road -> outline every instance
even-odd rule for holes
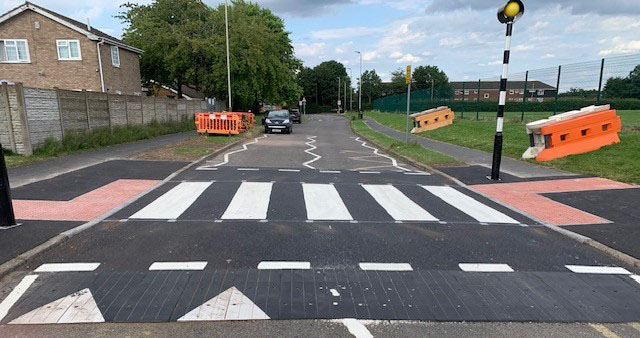
[[[338,319],[518,322],[591,322],[616,323],[640,321],[640,282],[629,275],[639,272],[609,256],[545,228],[532,219],[435,173],[423,172],[387,156],[353,134],[346,119],[333,115],[316,115],[310,122],[294,126],[293,135],[264,135],[187,168],[101,222],[30,261],[2,283],[3,291],[20,289],[16,301],[3,303],[7,313],[0,323],[18,333],[12,324],[55,324],[89,322],[179,322],[245,319]],[[53,179],[20,188],[15,193],[23,198],[67,204],[122,179],[155,182],[176,170],[176,163],[159,161],[147,166],[132,160],[125,171],[122,161],[104,162],[98,170],[64,174]],[[403,332],[395,326],[392,331],[378,330],[381,335]],[[136,176],[122,174],[144,166]],[[52,194],[51,184],[63,188]],[[325,322],[328,331],[336,322]],[[110,199],[107,188],[101,198]],[[407,328],[408,335],[420,332]]]

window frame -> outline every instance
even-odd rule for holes
[[[0,38],[0,41],[3,41],[4,50],[5,58],[7,57],[6,45],[6,41],[11,41],[15,43],[16,52],[16,56],[20,57],[19,56],[17,42],[23,42],[25,43],[26,53],[26,60],[22,60],[18,59],[14,61],[15,60],[8,60],[0,61],[0,63],[12,63],[16,64],[25,63],[31,63],[29,46],[28,41],[27,39],[8,39]]]
[[[56,49],[58,57],[58,61],[81,61],[82,59],[81,47],[80,42],[78,39],[56,39]],[[60,42],[65,42],[66,46],[69,50],[69,57],[67,58],[62,58],[60,54],[60,47],[66,47],[64,46],[59,46]],[[78,56],[74,58],[71,54],[71,51],[70,42],[76,42],[78,47]]]
[[[112,64],[113,67],[120,68],[121,62],[120,58],[119,47],[117,46],[110,46],[110,52]],[[114,47],[116,52],[117,58],[117,65],[114,61]]]

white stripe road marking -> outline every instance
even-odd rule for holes
[[[185,182],[179,184],[133,215],[129,218],[136,219],[178,219],[213,182]]]
[[[182,271],[195,270],[197,271],[204,270],[208,262],[198,261],[193,261],[191,262],[155,262],[149,267],[149,271],[160,271],[177,270]]]
[[[640,284],[640,275],[631,275],[630,277],[635,281]]]
[[[373,338],[373,336],[370,332],[366,327],[366,326],[356,319],[351,318],[342,319],[342,322],[351,334],[356,338]]]
[[[408,175],[418,175],[427,176],[431,175],[431,173],[425,172],[406,172],[403,174]]]
[[[13,320],[8,324],[53,324],[76,323],[90,323],[105,322],[104,318],[90,290],[86,288],[49,303],[33,310]]]
[[[306,153],[310,155],[314,156],[314,158],[308,161],[303,163],[304,166],[311,169],[315,169],[315,167],[310,165],[312,163],[323,157],[319,155],[312,152],[314,150],[318,148],[312,144],[316,142],[316,137],[318,136],[308,136],[307,138],[309,141],[305,143],[305,144],[310,147],[304,151]]]
[[[631,272],[623,268],[619,267],[597,266],[592,266],[570,265],[565,265],[565,267],[575,273],[596,274],[618,274],[631,275]]]
[[[197,307],[178,319],[177,322],[196,321],[240,320],[266,320],[271,318],[268,315],[240,291],[236,287],[232,287]]]
[[[269,182],[243,182],[238,189],[227,209],[221,218],[224,219],[253,219],[260,220],[267,219],[267,215],[273,183]]]
[[[100,263],[47,263],[39,266],[34,272],[88,272],[96,270],[100,265]]]
[[[368,263],[359,263],[360,270],[373,271],[414,271],[411,265],[407,263]]]
[[[358,173],[363,174],[379,174],[382,172],[374,171],[361,171]]]
[[[461,270],[469,272],[515,272],[509,265],[505,264],[501,264],[469,263],[460,263],[459,266]]]
[[[374,150],[373,154],[389,159],[391,162],[392,166],[400,170],[406,171],[410,171],[412,170],[399,166],[396,160],[392,157],[382,154],[380,154],[378,149],[374,147],[368,146],[366,142],[361,140],[360,137],[358,137],[354,139],[359,142],[360,142],[363,147],[368,148]]]
[[[298,270],[303,269],[301,270],[306,270],[310,269],[310,262],[292,261],[263,261],[258,264],[257,268],[261,270],[285,270],[294,269]]]
[[[247,145],[254,144],[258,142],[260,138],[266,138],[268,134],[264,134],[264,135],[260,137],[256,137],[253,141],[246,143],[242,145],[242,149],[240,149],[226,153],[223,156],[223,162],[219,163],[213,166],[216,167],[221,166],[227,164],[229,161],[229,156],[236,153],[242,152],[248,150]]]
[[[204,167],[199,167],[195,169],[198,171],[214,171],[218,170],[218,168]]]
[[[319,173],[325,173],[334,174],[338,174],[342,173],[340,171],[324,170],[320,170]]]
[[[426,190],[443,200],[445,202],[456,208],[480,222],[518,224],[521,223],[508,216],[476,200],[451,187],[443,186],[421,186]]]
[[[397,221],[437,221],[439,220],[422,208],[410,199],[395,187],[390,185],[361,185],[387,212],[392,217]]]
[[[311,184],[306,183],[302,184],[304,197],[308,220],[353,220],[352,217],[341,198],[338,192],[334,186],[330,184]]]
[[[0,304],[0,322],[8,313],[8,312],[35,281],[38,277],[38,275],[26,275],[18,284]]]
[[[258,171],[261,169],[257,168],[238,168],[237,171]]]
[[[300,172],[300,170],[298,169],[280,169],[277,171],[282,172]]]

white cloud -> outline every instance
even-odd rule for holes
[[[454,37],[452,38],[443,38],[439,40],[439,45],[442,46],[451,46],[453,47],[461,45],[463,43],[463,39],[459,37]]]
[[[614,43],[613,47],[609,48],[610,49],[601,50],[599,54],[602,56],[606,56],[614,54],[622,54],[635,53],[640,52],[640,40],[624,41],[619,37],[615,37],[612,42]]]
[[[511,50],[516,51],[526,51],[533,50],[534,48],[534,46],[529,44],[521,44],[516,46]]]
[[[401,52],[399,51],[395,51],[393,52],[388,56],[391,58],[396,59],[401,58],[404,54]]]
[[[499,65],[503,64],[503,61],[501,60],[495,60],[485,63],[479,63],[478,65],[482,67],[491,66]]]
[[[322,43],[313,43],[309,44],[301,43],[293,43],[294,47],[296,56],[301,57],[317,57],[323,54],[326,44],[321,42]]]
[[[548,59],[555,58],[555,55],[550,53],[548,53],[543,55],[542,54],[541,59]]]
[[[382,30],[379,28],[365,27],[349,27],[345,28],[328,29],[320,30],[311,32],[312,38],[319,39],[337,39],[359,37],[371,35],[379,32]]]
[[[364,61],[371,61],[377,59],[380,55],[378,52],[374,51],[370,51],[368,52],[364,52],[362,55],[363,62]]]
[[[421,61],[423,59],[421,58],[413,55],[408,53],[409,54],[406,54],[400,58],[396,60],[397,65],[398,64],[405,63],[416,63]]]

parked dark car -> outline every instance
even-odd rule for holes
[[[301,114],[299,109],[294,108],[289,110],[291,117],[291,121],[300,124],[301,122]]]
[[[266,115],[264,119],[265,133],[270,133],[274,132],[291,134],[292,130],[292,126],[291,115],[288,110],[274,110],[276,111],[271,111]]]

